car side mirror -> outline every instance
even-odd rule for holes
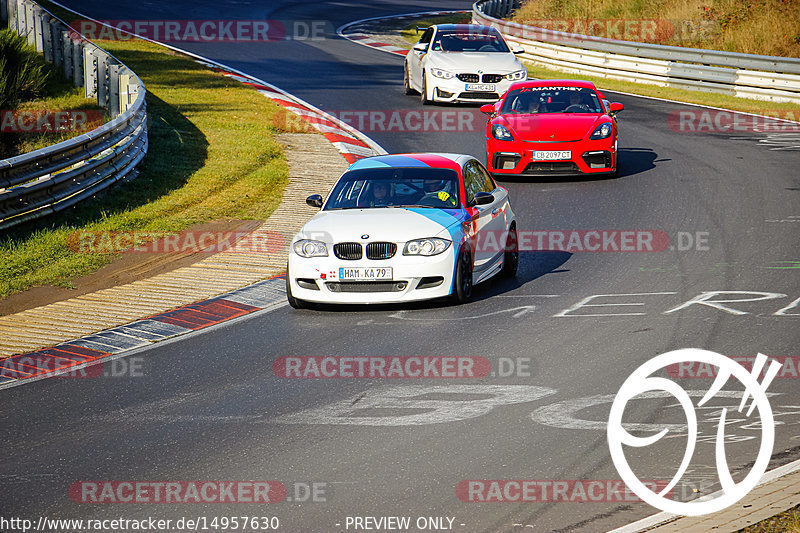
[[[481,205],[485,205],[490,204],[494,202],[494,197],[491,193],[483,192],[479,192],[475,194],[470,206]]]
[[[620,103],[614,102],[610,104],[610,110],[609,114],[613,116],[614,115],[624,109],[624,105]]]
[[[516,55],[522,54],[525,53],[525,49],[522,47],[516,47],[512,48],[512,53]]]
[[[319,194],[314,194],[307,197],[306,202],[309,206],[317,208],[321,208],[323,204],[323,197]]]
[[[480,112],[488,114],[490,114],[494,113],[495,109],[493,104],[484,104],[479,108]]]
[[[420,52],[426,52],[428,47],[428,45],[424,43],[418,43],[413,46],[413,50]]]

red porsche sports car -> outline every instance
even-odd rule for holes
[[[617,153],[618,127],[615,115],[625,107],[619,103],[610,103],[592,82],[570,80],[540,80],[514,83],[495,104],[486,104],[480,108],[482,112],[490,114],[486,129],[488,170],[497,176],[508,175],[542,176],[559,175],[604,174],[615,176],[617,172]]]

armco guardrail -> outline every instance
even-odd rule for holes
[[[566,33],[524,25],[500,19],[510,16],[512,11],[519,8],[519,0],[480,0],[473,5],[473,22],[495,27],[506,35],[509,41],[517,43],[525,49],[523,58],[561,71],[592,75],[656,85],[711,92],[756,99],[800,103],[800,58],[764,56],[633,42]]]
[[[144,157],[148,149],[145,91],[142,81],[127,67],[112,56],[78,34],[64,23],[30,0],[0,0],[0,13],[10,29],[26,37],[29,43],[44,54],[45,59],[63,70],[64,74],[78,87],[83,86],[87,98],[96,97],[98,105],[104,108],[113,118],[101,127],[58,144],[0,161],[0,229],[70,207],[129,175]]]

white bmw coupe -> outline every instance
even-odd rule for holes
[[[403,302],[448,297],[460,304],[469,298],[473,285],[496,275],[514,276],[517,270],[518,256],[516,223],[506,189],[498,186],[481,163],[470,155],[425,153],[385,155],[362,159],[352,164],[334,186],[326,201],[319,195],[310,196],[306,203],[323,209],[308,221],[292,241],[288,261],[286,285],[288,301],[292,307],[301,308],[308,302],[358,304]]]
[[[420,93],[421,103],[438,102],[471,102],[490,103],[498,100],[514,81],[527,80],[527,70],[514,54],[523,53],[523,48],[511,49],[498,30],[488,26],[465,24],[432,25],[424,31],[420,40],[406,55],[404,70],[404,89],[406,94]]]

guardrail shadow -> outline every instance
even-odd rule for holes
[[[471,298],[466,306],[509,292],[546,275],[569,272],[570,270],[559,268],[566,263],[573,254],[568,252],[554,251],[534,251],[520,253],[520,260],[516,278],[506,279],[496,276],[475,286]],[[357,305],[351,304],[311,304],[312,313],[326,312],[337,313],[349,313],[382,312],[404,310],[428,310],[443,309],[453,307],[446,297],[433,300],[384,304]]]

